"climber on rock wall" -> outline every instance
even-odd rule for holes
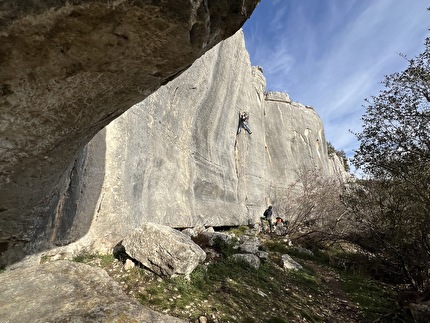
[[[239,113],[239,124],[237,132],[238,135],[240,133],[242,128],[243,128],[250,134],[252,134],[252,132],[249,127],[247,123],[249,116],[247,112],[243,112]]]

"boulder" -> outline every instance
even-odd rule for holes
[[[228,244],[234,242],[234,235],[232,234],[220,232],[217,232],[211,227],[201,232],[200,233],[197,238],[201,244],[209,246],[213,246],[219,241],[223,242]]]
[[[126,252],[130,257],[136,260],[155,273],[161,276],[170,277],[176,275],[183,275],[187,276],[201,263],[205,260],[206,256],[205,252],[186,235],[177,230],[173,229],[169,227],[152,223],[147,223],[131,232],[122,242]]]
[[[243,254],[237,253],[239,254],[235,254],[232,256],[235,261],[242,261],[246,263],[251,267],[255,269],[257,269],[259,268],[261,263],[259,258],[255,255],[251,254]]]
[[[261,243],[257,237],[253,237],[244,236],[240,237],[244,240],[243,242],[239,244],[239,251],[243,253],[256,254],[260,251],[261,245]]]
[[[1,297],[0,316],[0,322],[145,322],[150,323],[161,322],[186,322],[170,316],[163,315],[143,306],[136,300],[130,298],[122,292],[121,286],[111,279],[104,270],[79,263],[64,261],[55,261],[27,268],[8,271],[0,274],[0,293]]]
[[[313,251],[303,247],[299,246],[293,246],[291,249],[302,254],[309,256],[314,256],[314,252]]]
[[[286,235],[287,233],[287,227],[282,224],[276,224],[274,227],[274,231],[276,235],[281,236]]]
[[[304,268],[287,254],[283,254],[281,258],[281,264],[284,269],[290,270],[294,270],[296,271],[301,270]]]
[[[124,270],[128,271],[135,267],[135,263],[130,259],[126,259],[126,260],[123,266]]]
[[[257,223],[250,225],[250,227],[246,230],[245,234],[250,235],[256,236],[257,235],[261,232],[261,227],[259,223]]]

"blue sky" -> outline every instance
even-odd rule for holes
[[[364,99],[378,94],[385,75],[401,71],[407,66],[407,61],[398,54],[404,53],[411,58],[424,50],[423,44],[425,37],[430,36],[430,11],[426,10],[430,5],[430,1],[422,0],[262,0],[244,26],[246,46],[250,54],[252,65],[262,66],[266,79],[268,91],[279,91],[288,93],[293,101],[314,107],[323,121],[327,141],[331,142],[337,150],[344,150],[350,158],[359,145],[352,133],[361,131],[361,117],[365,111]]]

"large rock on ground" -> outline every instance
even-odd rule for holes
[[[242,254],[238,253],[240,254],[235,254],[232,256],[233,260],[239,262],[241,261],[246,263],[251,267],[255,269],[257,269],[260,267],[261,263],[261,262],[258,256],[251,254]]]
[[[262,246],[261,243],[257,237],[251,237],[243,236],[244,240],[239,246],[239,251],[243,252],[241,253],[257,254],[259,250],[260,250]]]
[[[24,254],[47,246],[47,242],[54,242],[59,232],[67,232],[74,218],[63,218],[63,209],[76,210],[78,206],[67,199],[77,193],[73,181],[80,166],[72,164],[78,152],[96,133],[134,104],[140,101],[186,69],[197,58],[220,41],[235,33],[250,15],[259,0],[226,0],[212,1],[194,0],[132,1],[78,0],[24,1],[4,0],[0,2],[0,249],[2,255],[0,265],[20,259]],[[98,148],[104,150],[104,143]]]
[[[193,242],[189,236],[169,227],[152,223],[148,223],[136,229],[123,240],[122,244],[125,248],[125,252],[131,257],[140,262],[146,267],[160,276],[165,276],[170,277],[176,275],[183,275],[187,276],[196,268],[198,264],[204,261],[206,257],[205,253],[198,245]]]
[[[287,254],[285,254],[281,256],[281,264],[284,269],[297,271],[303,269],[303,267],[290,256]]]
[[[110,278],[104,270],[83,264],[65,261],[58,261],[23,269],[18,269],[0,274],[0,293],[1,297],[0,314],[0,322],[20,323],[25,322],[142,322],[152,323],[183,322],[182,320],[155,312],[143,306],[135,300],[130,298],[123,293],[120,286]]]

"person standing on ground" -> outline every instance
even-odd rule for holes
[[[267,221],[269,225],[270,232],[271,234],[273,230],[272,217],[273,212],[272,211],[272,206],[269,206],[264,212],[263,217],[261,217],[262,230],[264,227],[264,220],[268,220]]]

